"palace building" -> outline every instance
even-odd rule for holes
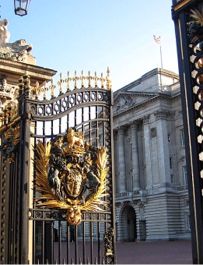
[[[190,220],[187,181],[187,175],[185,153],[185,147],[180,92],[180,85],[178,75],[170,71],[158,68],[148,72],[136,80],[114,92],[114,105],[113,109],[114,125],[115,180],[116,198],[116,218],[117,240],[131,241],[140,240],[152,240],[165,239],[169,240],[178,239],[190,239]]]

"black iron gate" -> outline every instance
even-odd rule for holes
[[[114,224],[113,168],[112,163],[113,150],[112,127],[112,94],[108,71],[106,76],[80,75],[61,77],[56,86],[52,83],[34,87],[30,85],[29,77],[25,76],[20,80],[19,107],[19,115],[14,119],[6,113],[2,128],[1,161],[1,199],[3,203],[1,209],[1,242],[5,243],[1,246],[1,263],[61,263],[74,264],[81,263],[86,264],[115,263]]]
[[[190,199],[191,222],[192,238],[193,263],[203,264],[203,196],[203,151],[202,147],[203,119],[203,47],[203,5],[202,0],[173,0],[172,15],[174,20],[175,26],[177,45],[180,77],[181,89],[181,95],[183,110],[184,125],[186,141],[186,154],[188,174],[188,183]]]

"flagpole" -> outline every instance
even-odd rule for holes
[[[162,50],[161,43],[159,44],[160,48],[160,60],[161,64],[160,75],[160,86],[162,92],[162,73],[161,72],[163,68],[163,63],[162,54]]]
[[[162,53],[161,40],[161,36],[159,36],[153,35],[153,36],[155,43],[159,45],[160,59],[161,65],[162,70],[163,68],[163,62]]]
[[[159,45],[160,59],[161,66],[160,71],[160,73],[158,73],[158,76],[160,76],[160,89],[162,92],[162,76],[163,62],[162,53],[161,40],[161,36],[156,37],[156,35],[153,35],[153,36],[155,43]]]
[[[163,70],[163,63],[162,52],[162,48],[160,43],[160,55],[161,67]]]

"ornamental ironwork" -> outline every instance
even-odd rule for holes
[[[77,225],[81,223],[81,211],[103,211],[107,202],[102,199],[106,196],[106,178],[108,171],[106,164],[107,160],[107,153],[105,147],[94,147],[84,140],[84,136],[81,132],[77,132],[70,128],[64,136],[58,136],[51,142],[44,144],[42,142],[38,142],[36,149],[36,157],[35,161],[36,165],[36,182],[37,190],[41,195],[38,199],[36,197],[37,207],[45,207],[57,209],[62,209],[67,211],[67,222],[72,225]]]

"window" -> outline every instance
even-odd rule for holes
[[[187,180],[188,182],[187,177],[187,167],[186,166],[182,166],[182,173],[183,185],[186,186],[187,186]]]
[[[171,176],[170,174],[171,184],[174,184],[174,175],[172,173]]]
[[[170,165],[170,169],[172,169],[172,157],[170,157],[169,160]]]
[[[182,129],[180,129],[180,142],[181,146],[185,146],[185,141],[184,130]]]
[[[151,131],[151,138],[158,136],[157,135],[156,128],[152,128]]]

